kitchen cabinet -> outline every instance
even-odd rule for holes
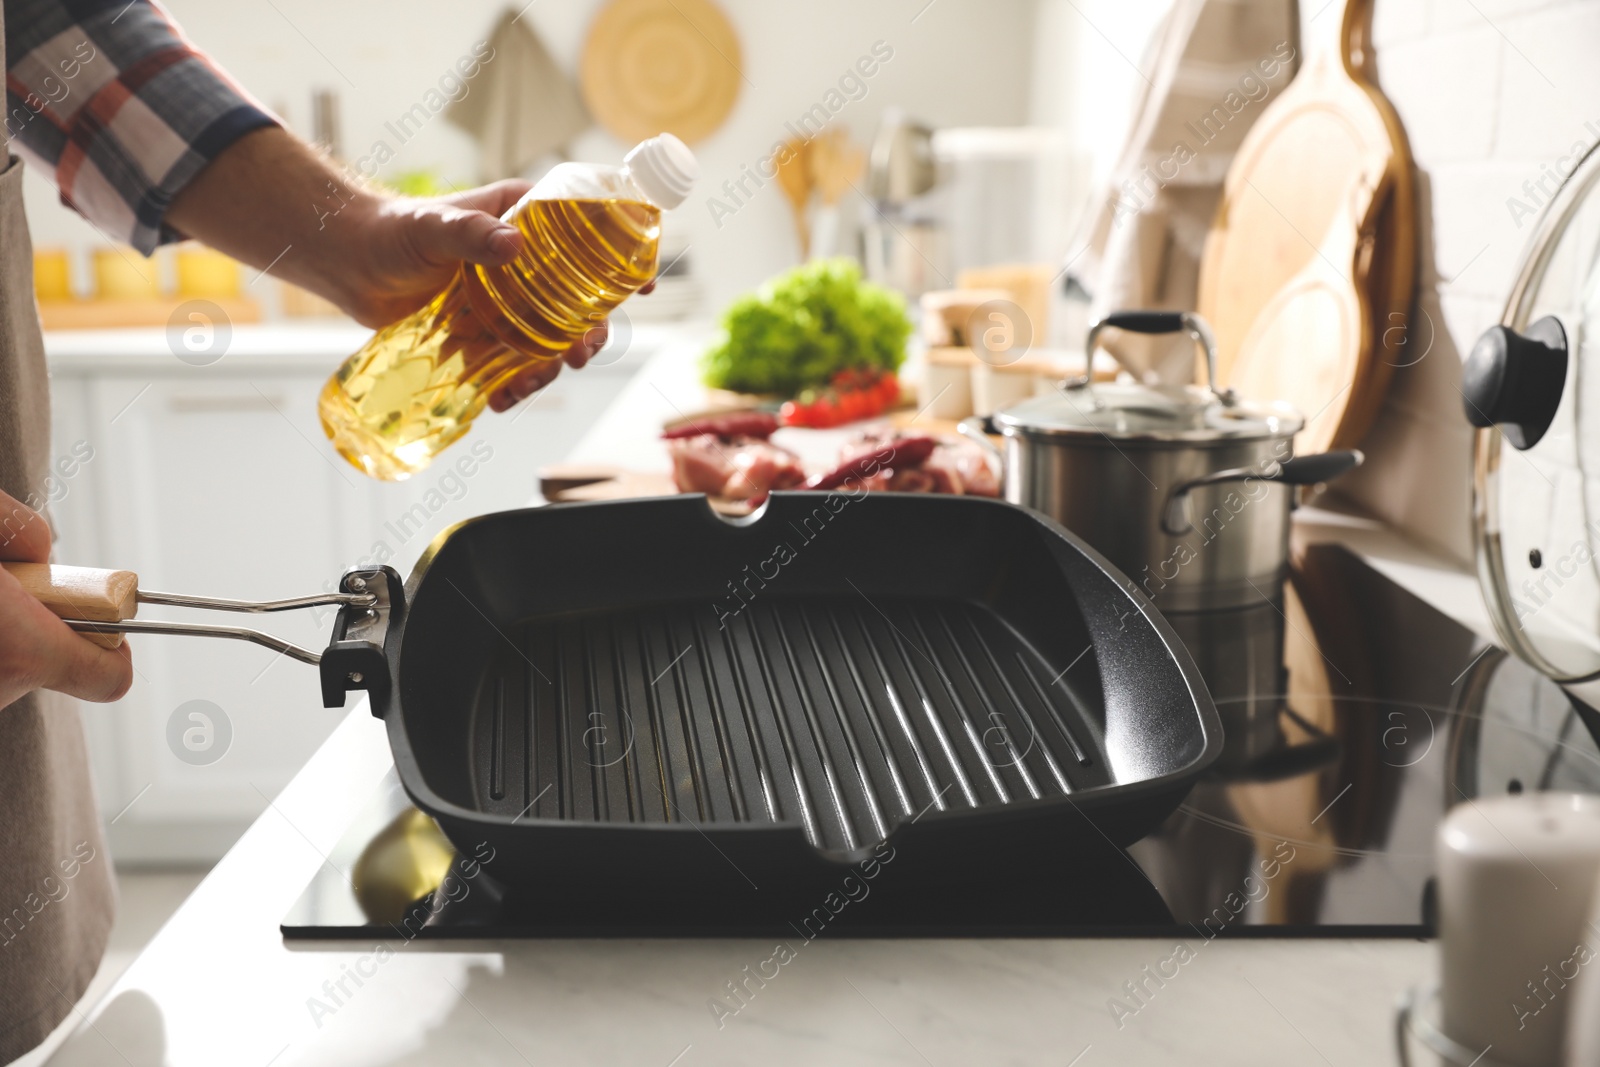
[[[638,328],[626,353],[580,374],[566,373],[539,397],[507,416],[484,415],[470,435],[412,481],[380,484],[365,477],[331,451],[317,421],[316,398],[330,370],[366,337],[356,327],[237,328],[224,358],[206,367],[177,360],[162,330],[56,334],[47,339],[53,380],[54,454],[62,460],[51,493],[58,561],[135,570],[144,589],[243,599],[276,599],[331,589],[345,567],[376,559],[407,572],[430,539],[451,523],[481,513],[526,505],[535,494],[537,467],[559,460],[626,382],[654,342],[650,329]],[[216,859],[322,743],[341,716],[321,706],[316,670],[258,645],[227,640],[134,635],[136,685],[122,701],[84,708],[100,804],[110,826],[111,848],[121,863]],[[252,616],[145,605],[139,617],[253,626],[315,649],[325,645],[333,614],[327,609]]]

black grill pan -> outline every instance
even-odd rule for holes
[[[1221,748],[1221,727],[1205,689],[1179,640],[1131,584],[1076,538],[1036,513],[996,501],[959,497],[778,493],[751,519],[727,521],[696,496],[562,505],[488,515],[454,527],[433,543],[392,607],[382,644],[393,685],[372,687],[374,712],[385,718],[400,778],[418,806],[435,816],[463,854],[481,857],[498,882],[559,907],[691,910],[711,918],[735,894],[802,902],[836,887],[851,865],[892,857],[897,882],[961,888],[1028,866],[1131,843],[1163,820]],[[338,641],[323,658],[325,681],[351,662],[334,656]]]

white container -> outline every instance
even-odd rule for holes
[[[1572,989],[1572,1006],[1568,1013],[1568,1029],[1564,1062],[1569,1067],[1600,1067],[1600,887],[1591,896],[1590,912],[1585,926],[1578,938],[1590,951],[1591,957],[1583,963]]]
[[[1038,365],[1032,361],[1024,361],[1002,367],[991,366],[976,359],[971,367],[971,391],[973,414],[987,416],[1035,395],[1035,384],[1040,371]]]
[[[929,348],[924,358],[924,370],[918,407],[931,418],[957,421],[973,414],[972,369],[978,362],[969,348],[945,346]]]
[[[1441,825],[1436,842],[1439,900],[1440,1027],[1455,1042],[1493,1061],[1513,1067],[1547,1067],[1560,1061],[1568,1017],[1577,999],[1575,981],[1584,969],[1600,964],[1591,954],[1599,945],[1587,925],[1592,889],[1600,872],[1600,797],[1563,793],[1538,793],[1464,802],[1453,809]]]

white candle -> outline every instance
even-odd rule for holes
[[[1586,926],[1600,862],[1600,797],[1561,793],[1538,793],[1465,802],[1452,809],[1440,827],[1437,840],[1441,1022],[1446,1034],[1485,1059],[1518,1067],[1542,1067],[1559,1062],[1569,1008],[1576,994],[1575,980],[1585,967],[1600,966],[1600,942]]]

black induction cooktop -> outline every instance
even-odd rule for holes
[[[1341,547],[1297,546],[1292,575],[1258,604],[1225,612],[1168,615],[1202,669],[1225,727],[1225,752],[1175,813],[1157,830],[1125,851],[1111,846],[1052,851],[1047,842],[953,892],[900,875],[891,853],[840,871],[840,887],[807,912],[766,905],[756,885],[738,913],[700,909],[692,899],[638,921],[630,904],[651,893],[649,885],[618,886],[614,895],[559,914],[521,900],[494,882],[492,855],[457,856],[430,821],[412,808],[392,772],[280,925],[292,939],[769,936],[784,938],[922,936],[1383,936],[1429,935],[1434,830],[1449,806],[1480,796],[1549,788],[1600,793],[1600,717],[1536,672],[1423,603]]]

